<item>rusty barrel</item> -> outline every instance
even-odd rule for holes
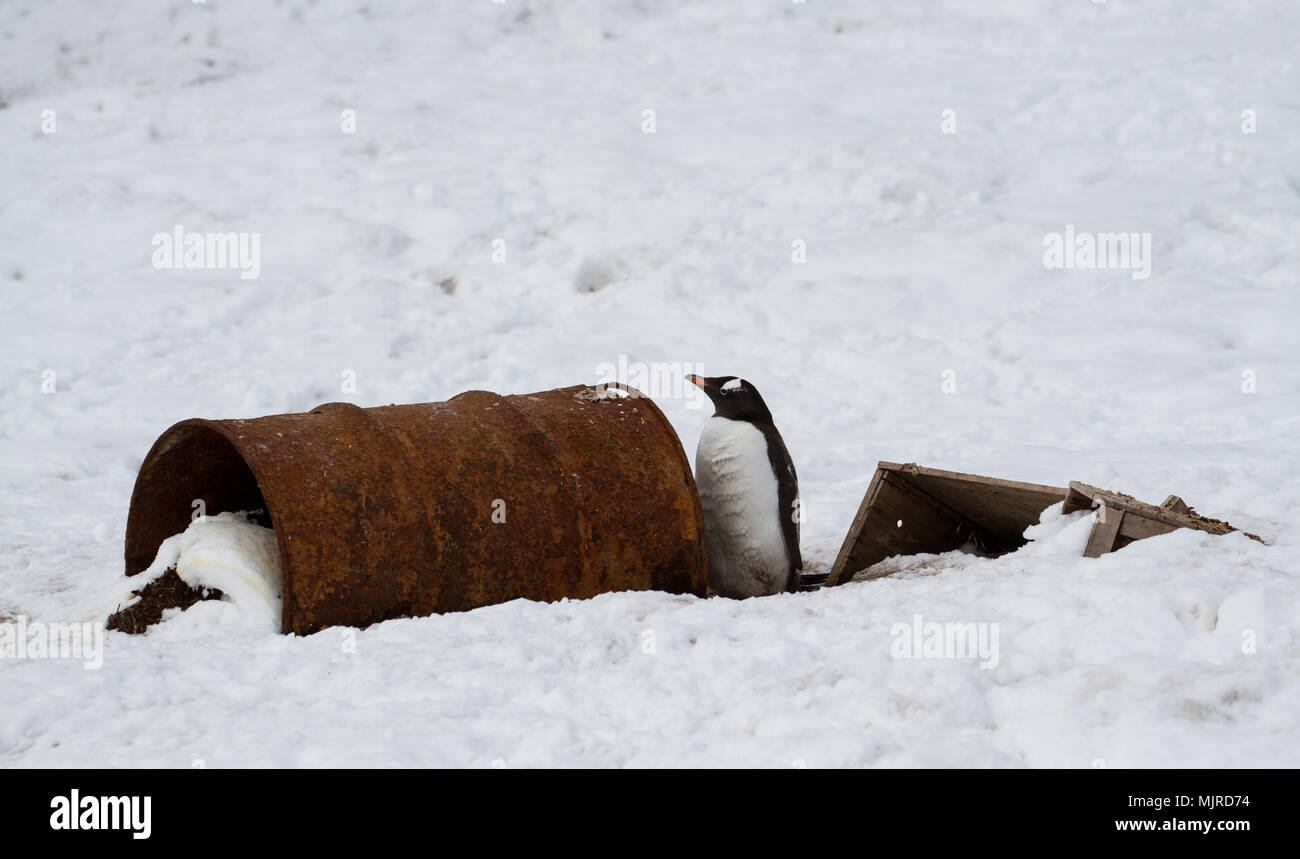
[[[190,419],[176,424],[159,436],[140,468],[131,501],[125,540],[126,573],[131,576],[150,566],[162,541],[190,525],[192,512],[265,511],[277,535],[282,567],[284,633],[308,634],[332,625],[364,626],[384,619],[464,610],[514,599],[588,598],[608,591],[649,589],[704,595],[707,577],[701,508],[690,466],[672,426],[651,400],[628,388],[624,397],[602,387],[578,386],[512,397],[471,390],[445,402],[366,408],[335,402],[310,411],[241,420]]]

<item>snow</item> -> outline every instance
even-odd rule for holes
[[[1294,325],[1300,314],[1300,126],[1295,59],[1300,9],[1278,0],[1237,7],[1200,0],[1093,3],[935,0],[898,5],[509,0],[505,3],[121,3],[13,2],[0,9],[0,622],[102,620],[122,594],[122,533],[136,470],[157,435],[183,417],[250,417],[347,400],[364,406],[442,400],[471,388],[520,393],[597,380],[602,366],[680,363],[689,373],[744,376],[761,389],[800,471],[805,562],[829,567],[878,459],[1059,485],[1073,478],[1159,503],[1170,492],[1269,541],[1177,531],[1093,560],[1068,551],[1087,525],[1075,522],[997,560],[956,553],[894,560],[895,576],[742,602],[637,592],[548,605],[523,602],[296,638],[236,627],[233,603],[208,603],[137,638],[109,632],[99,670],[75,660],[0,660],[2,766],[728,766],[1300,766],[1300,383]],[[893,658],[890,630],[920,615],[929,623],[998,623],[999,661]],[[1151,234],[1148,279],[1124,269],[1045,268],[1044,237],[1066,232]],[[258,278],[227,269],[154,268],[154,236],[196,232],[259,235]],[[709,410],[651,390],[692,455]]]
[[[276,633],[280,631],[283,605],[279,549],[274,531],[232,511],[195,518],[184,532],[165,539],[159,548],[154,562],[135,577],[123,580],[124,598],[120,601],[123,609],[132,605],[131,596],[173,567],[182,581],[199,590],[215,589],[222,592],[222,599],[201,602],[184,613],[174,608],[164,613],[163,623],[183,614],[183,627],[198,627],[209,634],[215,626],[226,632],[249,632]]]

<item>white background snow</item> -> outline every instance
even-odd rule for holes
[[[708,766],[1300,766],[1300,373],[1296,362],[1300,298],[1300,8],[1294,3],[1163,0],[844,3],[535,0],[101,3],[11,0],[0,16],[0,620],[103,618],[122,589],[122,537],[135,472],[154,439],[175,420],[301,411],[334,399],[366,405],[443,400],[469,388],[519,393],[596,380],[602,362],[680,362],[750,379],[764,394],[798,466],[807,513],[803,554],[813,567],[830,565],[878,459],[1055,484],[1078,479],[1158,502],[1171,492],[1270,541],[1179,532],[1085,561],[1070,530],[997,560],[950,554],[897,560],[897,575],[829,590],[740,602],[635,592],[551,605],[517,602],[454,615],[387,622],[356,633],[352,653],[338,628],[305,638],[264,635],[181,616],[138,638],[110,632],[99,671],[72,660],[0,660],[0,764],[8,766]],[[153,269],[151,237],[178,224],[189,230],[261,233],[261,276]],[[1153,275],[1043,268],[1042,236],[1070,225],[1089,232],[1151,232]],[[893,659],[890,628],[919,614],[928,621],[999,623],[1001,659],[992,671],[971,660]],[[691,456],[707,412],[658,396]],[[341,132],[343,110],[355,110],[356,134]],[[807,263],[791,262],[794,240],[806,242]]]

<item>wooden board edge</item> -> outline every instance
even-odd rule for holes
[[[920,475],[1012,489],[1032,491],[1064,497],[1068,491],[1068,487],[1033,483],[968,473],[950,471],[917,465],[913,463],[902,464],[882,461],[878,464],[878,468],[899,472],[903,474]]]
[[[848,533],[840,548],[827,579],[825,586],[832,587],[840,584],[851,554],[856,545],[867,516],[886,472],[886,463],[882,462],[878,464],[853,520]]]
[[[1220,534],[1226,532],[1210,526],[1198,518],[1169,509],[1155,506],[1134,498],[1122,497],[1121,494],[1077,481],[1071,481],[1070,488],[1072,492],[1077,492],[1095,501],[1100,501],[1113,510],[1117,509],[1176,527],[1187,528],[1208,533]],[[1228,523],[1220,522],[1230,531],[1236,529]]]
[[[1092,529],[1083,554],[1084,558],[1097,558],[1112,551],[1126,515],[1125,511],[1107,508],[1104,514],[1098,516]]]

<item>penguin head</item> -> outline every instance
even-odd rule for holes
[[[770,411],[756,388],[746,380],[734,376],[708,377],[688,375],[687,380],[703,389],[715,406],[714,416],[745,421],[771,421],[772,417]]]

